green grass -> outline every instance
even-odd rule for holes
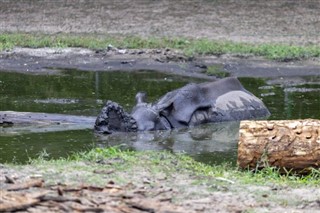
[[[223,71],[223,67],[220,65],[210,65],[212,66],[208,66],[205,72],[206,74],[210,76],[214,76],[222,78],[230,76],[230,73]]]
[[[37,159],[29,161],[31,165],[49,167],[54,165],[57,168],[68,168],[73,169],[75,162],[89,162],[85,168],[79,168],[83,171],[101,167],[101,163],[108,166],[108,169],[114,169],[121,174],[117,177],[113,177],[117,180],[122,177],[121,172],[132,172],[133,174],[147,168],[150,171],[166,174],[170,174],[174,176],[175,173],[188,173],[192,175],[201,176],[201,180],[216,178],[221,178],[222,181],[233,182],[240,184],[259,185],[271,184],[280,185],[285,185],[294,187],[310,185],[320,185],[320,170],[314,169],[309,175],[281,174],[277,168],[267,168],[258,171],[242,170],[229,164],[219,165],[209,165],[199,162],[184,154],[174,154],[164,151],[159,152],[151,151],[138,152],[130,151],[123,151],[117,148],[96,148],[87,152],[77,153],[67,158],[63,158],[56,160],[46,160],[41,156]],[[73,166],[68,167],[69,164]]]
[[[50,35],[42,34],[6,33],[4,34],[0,34],[0,50],[12,49],[14,47],[28,47],[32,48],[49,47],[63,48],[68,47],[80,47],[94,49],[104,49],[110,44],[115,47],[132,49],[153,48],[170,48],[183,51],[187,56],[202,55],[210,55],[233,54],[241,56],[253,55],[258,56],[262,56],[271,60],[284,61],[300,60],[315,57],[320,57],[320,45],[299,46],[283,44],[257,44],[241,43],[226,41],[220,41],[205,39],[170,38],[145,38],[130,36],[125,37],[93,35],[70,35],[66,34]]]

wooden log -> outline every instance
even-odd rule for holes
[[[305,120],[281,120],[259,121],[241,121],[239,133],[238,154],[237,162],[239,167],[243,168],[260,169],[268,166],[280,168],[281,171],[309,172],[313,168],[320,168],[320,120],[307,119]]]
[[[56,124],[70,124],[89,123],[94,124],[96,117],[88,116],[69,115],[65,114],[46,113],[28,112],[5,111],[0,111],[0,124],[16,125],[37,124],[45,125]]]
[[[82,129],[93,128],[95,121],[96,117],[88,116],[69,115],[63,114],[47,113],[27,112],[5,111],[0,111],[0,134],[12,134],[18,132],[43,132],[60,131]]]

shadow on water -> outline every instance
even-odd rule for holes
[[[107,99],[121,103],[129,111],[134,104],[134,97],[137,91],[147,91],[149,101],[153,101],[167,92],[180,87],[190,82],[200,82],[204,80],[177,76],[157,72],[145,71],[131,73],[125,72],[84,72],[73,70],[64,70],[58,75],[33,75],[14,73],[0,72],[0,110],[41,112],[96,116]],[[46,155],[52,158],[66,157],[72,153],[87,150],[96,147],[120,146],[125,149],[138,150],[166,150],[185,153],[200,161],[212,164],[227,162],[235,164],[237,155],[237,146],[239,122],[203,125],[195,128],[168,131],[160,131],[140,133],[122,133],[105,136],[94,135],[90,125],[83,128],[56,132],[45,131],[35,126],[31,132],[28,128],[20,128],[0,127],[0,162],[25,162],[30,158],[36,158],[39,154]],[[240,78],[240,80],[247,89],[262,99],[272,113],[271,119],[320,118],[320,76],[308,77],[269,79]]]

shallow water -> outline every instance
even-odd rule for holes
[[[183,77],[148,71],[144,71],[132,73],[126,72],[85,72],[70,70],[66,70],[57,75],[33,75],[4,72],[0,72],[0,110],[58,113],[81,115],[96,116],[107,99],[116,101],[129,111],[134,104],[134,97],[137,91],[147,91],[149,101],[153,101],[167,92],[180,87],[190,82],[200,82],[204,80]],[[87,150],[93,147],[119,146],[125,149],[138,150],[168,150],[174,152],[185,152],[197,160],[208,163],[236,162],[238,131],[239,121],[230,123],[210,124],[194,128],[169,131],[159,131],[143,133],[122,133],[106,136],[100,136],[94,135],[89,125],[77,129],[53,132],[49,130],[35,127],[31,132],[29,127],[9,128],[0,127],[0,162],[24,162],[39,155],[50,158],[66,157],[72,153]],[[273,115],[269,119],[320,118],[320,76],[305,77],[266,79],[240,78],[244,87],[262,99]]]

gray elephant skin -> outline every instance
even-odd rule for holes
[[[193,83],[187,85],[183,87],[167,93],[154,103],[146,103],[146,93],[141,92],[137,93],[136,98],[137,103],[130,114],[124,111],[122,107],[117,102],[108,101],[102,109],[95,122],[95,130],[97,133],[108,134],[115,132],[129,132],[172,129],[176,128],[191,127],[206,123],[255,119],[268,117],[271,114],[262,101],[244,88],[237,78],[230,77],[215,81],[197,84]]]

